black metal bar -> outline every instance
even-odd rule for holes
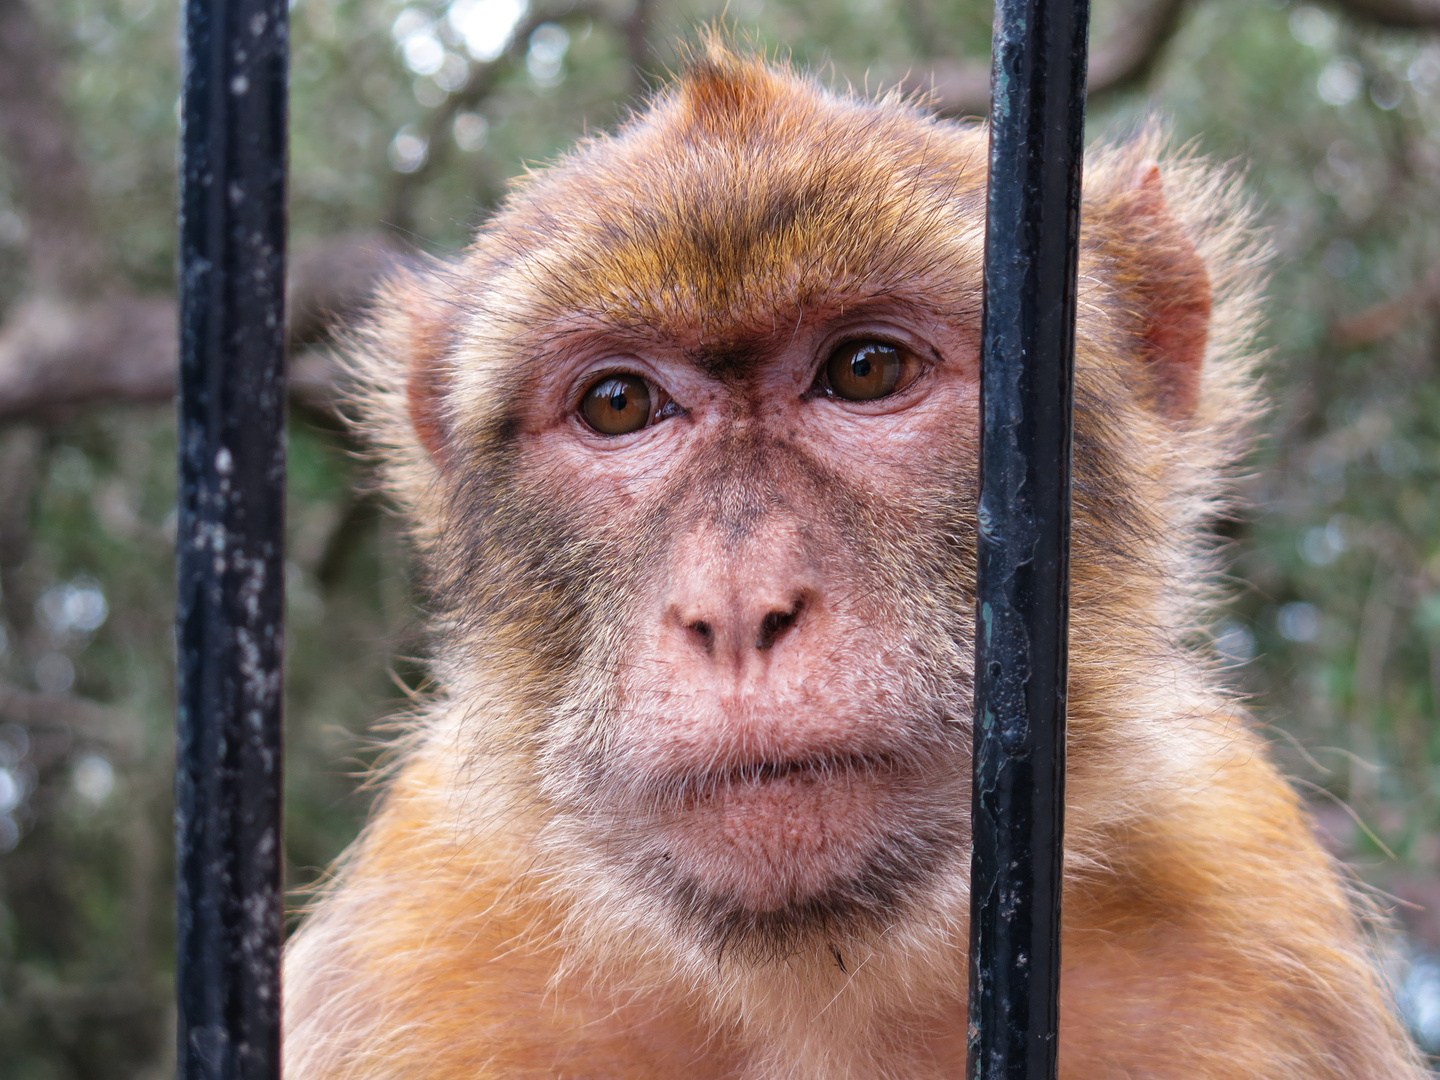
[[[286,0],[186,0],[181,170],[178,611],[177,879],[179,1076],[191,1080],[279,1080],[279,962],[282,928],[281,855],[281,666],[283,657],[285,437],[284,282],[288,40]]]
[[[1088,16],[1088,0],[997,0],[994,32],[982,367],[982,415],[978,574],[968,1075],[975,1080],[1053,1080],[1057,1075],[1067,661],[1072,385]]]

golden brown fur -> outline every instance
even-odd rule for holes
[[[579,531],[563,473],[530,468],[513,399],[527,369],[590,331],[702,350],[720,379],[750,343],[876,296],[916,296],[972,337],[978,324],[986,139],[983,129],[942,122],[893,95],[876,102],[832,94],[797,75],[712,48],[646,113],[526,180],[459,261],[395,280],[356,345],[365,430],[412,530],[436,598],[436,694],[416,720],[376,814],[286,954],[286,1071],[290,1080],[527,1077],[923,1078],[963,1076],[967,922],[965,737],[973,562],[934,554],[937,529],[971,550],[973,425],[933,452],[942,482],[854,499],[857,529],[893,538],[875,557],[878,600],[914,648],[894,661],[904,688],[953,710],[959,736],[930,735],[949,764],[927,807],[957,852],[917,854],[915,886],[867,909],[849,896],[783,926],[731,920],[722,931],[686,920],[624,873],[624,821],[597,839],[581,758],[607,737],[592,730],[628,641],[624,619],[595,613],[607,594],[638,588],[621,555],[667,551],[664,528],[617,525],[586,503],[594,532]],[[1200,642],[1213,569],[1203,527],[1225,508],[1225,482],[1255,408],[1250,351],[1258,283],[1250,216],[1230,180],[1193,159],[1157,161],[1161,143],[1150,134],[1087,156],[1078,348],[1074,568],[1061,1070],[1066,1080],[1416,1080],[1421,1074],[1392,1014],[1340,875],[1313,840],[1302,807],[1225,691]],[[693,480],[739,499],[747,488],[719,465]]]

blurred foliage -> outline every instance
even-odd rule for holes
[[[1434,311],[1419,304],[1369,345],[1342,345],[1345,319],[1415,289],[1440,256],[1440,40],[1354,25],[1324,8],[1259,0],[1198,1],[1144,88],[1091,103],[1091,135],[1118,136],[1156,110],[1170,118],[1176,141],[1245,167],[1275,244],[1267,377],[1275,406],[1248,485],[1253,511],[1231,526],[1235,599],[1217,626],[1217,646],[1249,690],[1286,766],[1314,791],[1350,800],[1375,837],[1357,840],[1374,881],[1433,873],[1440,855],[1436,720],[1440,707],[1440,408]],[[0,724],[0,1080],[160,1076],[171,1067],[171,823],[173,420],[165,409],[107,407],[0,428],[0,680],[26,691],[105,707],[84,724],[58,713]],[[293,0],[293,246],[390,222],[434,252],[454,251],[515,175],[623,116],[633,79],[618,22],[576,15],[536,28],[528,47],[499,62],[493,91],[428,137],[429,121],[470,70],[460,20],[439,0]],[[369,799],[356,785],[386,716],[418,678],[415,606],[395,525],[361,487],[353,449],[338,431],[300,417],[291,431],[288,854],[292,884],[308,883],[354,834]],[[93,185],[112,277],[145,291],[173,285],[177,5],[149,0],[51,0],[43,9],[65,57],[68,92]],[[985,57],[990,6],[969,0],[731,0],[727,17],[758,42],[859,87],[945,57]],[[24,287],[24,218],[0,163],[0,305],[12,305]],[[721,8],[688,0],[657,10],[653,40],[671,43]],[[1095,34],[1104,35],[1124,9],[1098,0]],[[674,45],[660,45],[657,68],[676,62]]]

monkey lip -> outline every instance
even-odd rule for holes
[[[783,784],[867,780],[896,771],[896,761],[887,755],[843,754],[825,754],[775,760],[760,759],[716,769],[703,770],[683,777],[679,786],[683,796],[689,801],[736,793],[736,789],[759,788]]]

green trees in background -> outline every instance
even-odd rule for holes
[[[172,379],[177,5],[149,0],[0,0],[0,690],[0,1080],[164,1076],[170,1067],[173,438]],[[1284,760],[1373,882],[1423,899],[1440,863],[1440,737],[1440,380],[1436,373],[1440,259],[1440,11],[1434,0],[1346,0],[1331,7],[1271,0],[1097,0],[1090,127],[1093,137],[1119,137],[1158,110],[1181,143],[1246,170],[1275,247],[1266,380],[1275,405],[1246,485],[1253,507],[1232,524],[1232,600],[1216,624],[1213,649],[1249,691]],[[408,248],[452,253],[526,165],[553,157],[586,131],[612,127],[698,23],[724,15],[743,34],[840,84],[932,86],[951,111],[982,112],[990,7],[975,0],[637,0],[293,0],[294,419],[291,430],[288,856],[292,884],[311,883],[354,833],[371,795],[357,783],[407,689],[423,684],[423,646],[403,547],[336,417],[324,317],[350,309],[383,264]],[[1349,800],[1368,832],[1322,810],[1327,794]]]

